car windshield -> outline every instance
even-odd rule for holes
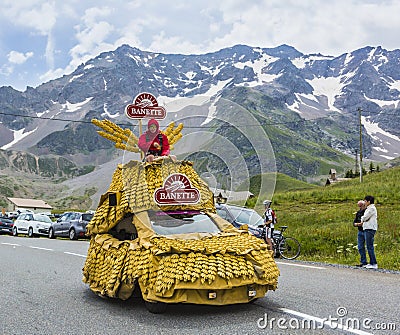
[[[160,211],[156,212],[149,212],[149,215],[153,230],[160,235],[172,235],[177,234],[200,233],[216,233],[221,232],[219,228],[211,218],[205,214],[199,211],[181,211],[167,212]]]
[[[263,218],[255,211],[251,209],[236,207],[230,207],[229,205],[228,209],[229,211],[237,222],[241,224],[248,224],[249,226],[256,227],[263,224],[264,222]]]
[[[46,215],[38,214],[34,214],[33,217],[34,220],[37,221],[41,222],[52,223],[51,219]]]

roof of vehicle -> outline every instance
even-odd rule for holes
[[[236,205],[224,203],[218,203],[214,206],[216,206],[216,208],[221,207],[226,207],[230,208],[228,207],[238,208],[250,210],[254,210],[251,208],[250,208],[243,206]]]
[[[200,178],[193,168],[193,163],[189,161],[182,161],[163,160],[150,163],[145,162],[131,161],[126,164],[119,164],[113,175],[111,184],[107,192],[101,196],[98,207],[93,218],[87,228],[89,234],[103,233],[107,232],[112,228],[128,213],[136,213],[149,210],[161,210],[165,211],[186,210],[206,210],[215,213],[215,207],[213,194],[206,183]],[[157,204],[154,198],[155,191],[163,186],[164,179],[168,176],[175,173],[184,174],[190,181],[191,185],[199,191],[200,197],[199,202],[189,205],[185,204],[163,205],[161,206]],[[116,194],[117,200],[117,206],[110,206],[109,199],[109,194]]]

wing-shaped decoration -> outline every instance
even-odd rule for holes
[[[98,134],[107,139],[111,141],[115,142],[115,146],[116,148],[133,152],[139,152],[140,150],[137,145],[138,141],[138,137],[134,135],[130,129],[128,128],[123,129],[111,121],[106,119],[101,121],[96,119],[92,119],[92,123],[104,130],[102,131],[97,131]]]
[[[102,129],[101,131],[97,131],[98,134],[107,139],[114,142],[116,148],[133,152],[139,152],[140,150],[137,145],[138,141],[138,137],[134,135],[132,131],[128,128],[123,129],[111,121],[106,119],[104,120],[91,119],[92,123]],[[182,123],[175,127],[175,123],[171,122],[163,132],[167,136],[170,147],[170,150],[173,150],[174,144],[178,142],[182,137],[181,129],[182,131],[183,127]]]
[[[174,148],[174,144],[179,141],[182,137],[182,135],[181,130],[183,129],[183,125],[181,122],[175,129],[175,124],[176,123],[172,122],[168,125],[168,127],[162,132],[167,136],[171,152]]]

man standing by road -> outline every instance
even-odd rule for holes
[[[365,237],[363,229],[361,222],[361,218],[364,214],[366,207],[365,203],[363,200],[359,200],[357,204],[359,208],[359,209],[356,213],[355,218],[353,222],[353,226],[358,227],[358,236],[357,234],[358,249],[360,256],[360,264],[356,266],[362,267],[365,267],[367,264],[366,254],[365,247]]]
[[[366,206],[367,206],[363,216],[361,218],[361,224],[363,228],[366,245],[367,251],[370,259],[370,263],[365,266],[366,268],[371,269],[377,269],[378,267],[375,255],[374,248],[374,237],[376,232],[378,228],[377,217],[377,212],[376,208],[374,204],[374,197],[368,194],[364,199]]]
[[[269,246],[271,251],[272,256],[274,253],[274,248],[272,242],[272,237],[274,226],[277,220],[276,221],[276,216],[274,211],[270,208],[271,202],[270,200],[264,200],[263,203],[265,207],[264,218],[264,222],[266,226],[266,242]]]

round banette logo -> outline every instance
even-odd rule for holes
[[[167,177],[164,182],[163,187],[157,189],[154,193],[154,198],[156,203],[160,205],[186,205],[195,204],[200,201],[200,193],[197,188],[193,188],[187,176],[183,174],[178,173],[172,174]]]
[[[133,103],[126,106],[125,110],[125,114],[126,114],[128,118],[135,119],[149,118],[160,119],[164,119],[166,116],[166,109],[163,107],[158,105],[156,98],[152,94],[148,93],[141,93],[136,96]]]

